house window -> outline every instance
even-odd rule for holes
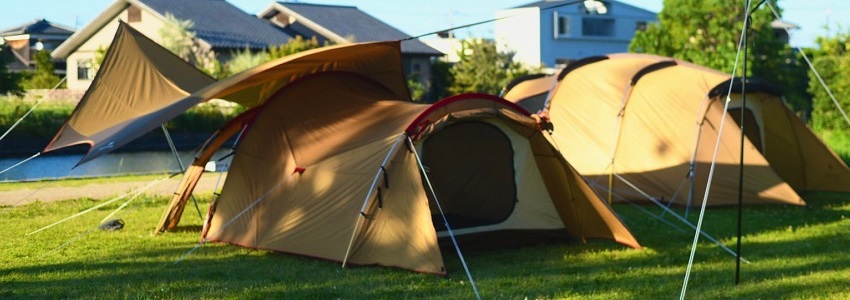
[[[553,21],[554,19],[554,35],[556,39],[562,36],[568,36],[570,33],[570,20],[569,16],[561,16],[555,11]]]
[[[645,31],[647,28],[647,22],[645,21],[638,21],[637,23],[636,21],[636,26],[635,30],[638,31]]]
[[[615,30],[614,24],[615,19],[605,18],[582,18],[582,36],[607,37],[613,37]]]
[[[78,60],[77,65],[77,80],[89,80],[93,79],[94,75],[94,71],[92,67],[92,63],[91,59],[85,59],[81,60]]]
[[[128,15],[127,18],[128,23],[139,22],[141,22],[141,10],[137,7],[132,5],[128,7],[127,12]]]

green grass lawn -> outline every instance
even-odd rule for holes
[[[179,232],[155,236],[151,233],[166,203],[166,198],[145,198],[133,203],[117,215],[127,223],[123,230],[112,232],[97,230],[97,223],[121,204],[114,204],[33,235],[25,234],[98,204],[95,200],[82,199],[53,203],[0,208],[0,298],[107,298],[156,299],[165,298],[294,299],[393,299],[410,298],[471,299],[474,295],[458,258],[452,251],[443,251],[449,275],[442,277],[383,267],[358,267],[342,269],[339,263],[218,244],[207,244],[176,265],[175,261],[197,244],[202,221],[193,214],[185,214]],[[484,299],[663,299],[678,298],[694,234],[672,228],[629,205],[614,206],[645,248],[638,251],[607,241],[573,242],[512,249],[467,251],[464,255]],[[734,258],[703,238],[699,244],[687,294],[690,299],[758,299],[801,298],[850,299],[850,219],[850,195],[821,193],[805,195],[812,207],[768,206],[745,207],[743,255],[753,263],[742,265],[742,285],[734,286]],[[704,229],[734,249],[735,208],[708,209]]]

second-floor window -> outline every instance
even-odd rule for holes
[[[571,28],[570,27],[570,20],[569,16],[559,15],[558,12],[554,12],[553,16],[554,24],[554,38],[557,39],[563,37],[569,36]]]
[[[615,34],[615,20],[610,18],[594,18],[586,17],[582,19],[582,36],[599,37],[613,37]]]

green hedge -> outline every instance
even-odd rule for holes
[[[44,101],[9,134],[10,137],[53,137],[77,105],[69,102],[60,102]],[[211,133],[218,129],[240,112],[245,110],[241,107],[221,107],[210,104],[201,104],[178,116],[167,124],[167,128],[174,133]],[[35,102],[22,100],[16,97],[0,97],[0,135],[7,130],[33,106]]]

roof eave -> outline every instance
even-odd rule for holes
[[[70,54],[74,52],[92,36],[102,29],[110,21],[128,6],[129,2],[125,0],[117,0],[92,21],[84,27],[70,36],[66,41],[61,44],[51,53],[52,57],[57,58],[66,59]]]

